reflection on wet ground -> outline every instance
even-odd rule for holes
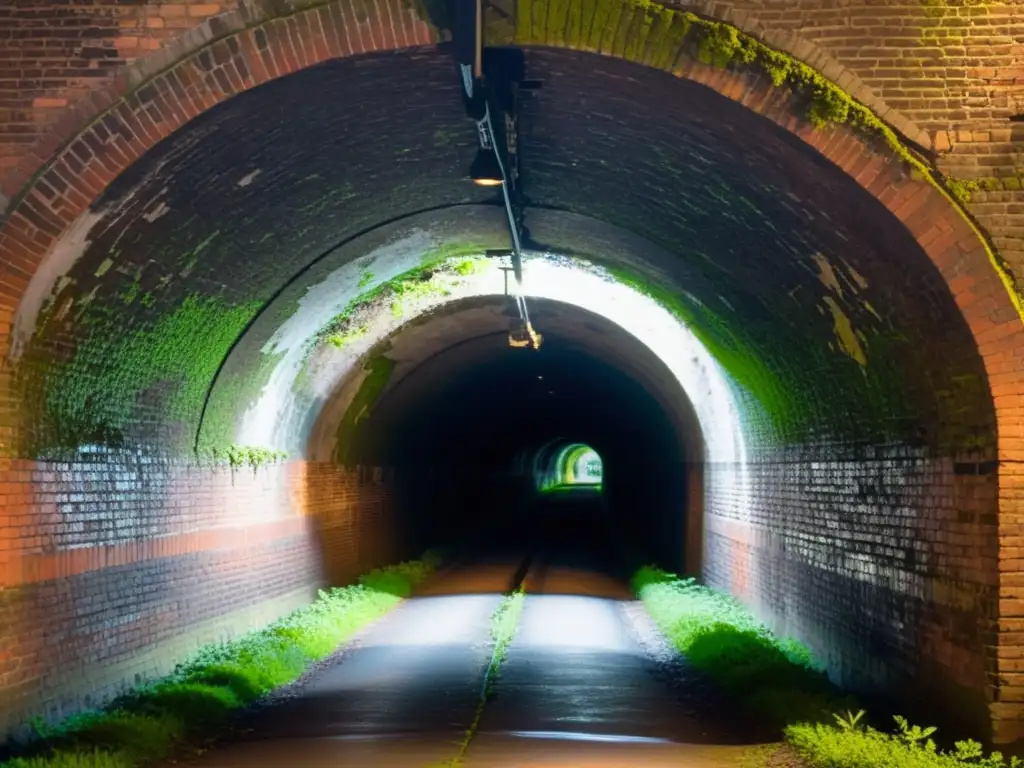
[[[523,579],[527,597],[519,628],[463,765],[467,768],[583,767],[736,766],[749,749],[745,728],[691,699],[703,696],[701,687],[669,686],[658,675],[657,664],[642,650],[623,604],[633,600],[627,586],[574,554],[539,552]],[[247,723],[248,737],[208,752],[196,765],[230,768],[276,766],[339,766],[428,768],[452,759],[474,716],[490,655],[490,617],[502,596],[522,575],[523,556],[480,559],[437,575],[412,598],[363,633],[338,663],[319,672],[291,698],[257,713]]]

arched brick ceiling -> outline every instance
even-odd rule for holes
[[[983,367],[965,323],[932,263],[896,218],[837,168],[774,124],[700,85],[626,62],[575,52],[529,49],[528,74],[545,81],[544,90],[525,107],[523,155],[531,243],[602,258],[602,244],[584,236],[560,237],[558,219],[545,231],[541,208],[582,214],[631,231],[661,249],[627,277],[670,297],[737,381],[755,395],[775,418],[750,428],[801,441],[841,432],[848,439],[911,440],[944,452],[994,447],[994,420]],[[414,51],[334,61],[261,86],[212,109],[157,146],[108,189],[96,206],[84,252],[57,287],[62,290],[26,355],[29,390],[43,399],[37,405],[66,428],[82,413],[91,414],[78,432],[104,437],[166,430],[169,423],[182,434],[194,433],[203,398],[223,358],[262,306],[317,257],[351,237],[413,212],[492,201],[494,195],[463,180],[476,145],[473,127],[461,111],[456,73],[444,51]],[[125,370],[109,371],[127,329],[152,327],[188,299],[217,304],[208,316],[193,312],[194,329],[179,329],[200,356],[169,411],[165,406],[178,361],[150,361],[140,352]],[[53,352],[75,358],[75,402],[52,401],[34,374],[52,375]],[[122,402],[142,394],[144,419],[128,419]],[[43,429],[36,443],[61,441]],[[125,386],[111,392],[112,378]]]

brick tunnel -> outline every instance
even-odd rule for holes
[[[1022,32],[1010,6],[846,3],[681,3],[671,8],[611,0],[588,4],[495,3],[487,33],[494,44],[523,46],[527,72],[544,86],[523,103],[521,143],[528,237],[524,284],[541,349],[510,349],[507,275],[487,252],[508,247],[508,222],[496,192],[466,180],[478,137],[462,106],[445,11],[391,0],[227,4],[176,3],[0,9],[0,41],[24,69],[0,107],[0,182],[8,204],[0,228],[0,294],[4,339],[0,536],[0,732],[12,734],[37,715],[55,722],[166,671],[198,646],[258,627],[314,598],[317,588],[452,541],[484,524],[497,537],[520,524],[537,480],[537,459],[574,442],[592,447],[603,461],[603,504],[619,539],[664,566],[734,594],[773,629],[806,642],[844,689],[895,698],[998,744],[1024,736],[1018,568],[1024,330],[1017,282],[1024,204],[1019,185]],[[935,38],[941,67],[883,73],[885,45],[865,63],[860,29],[883,25],[895,10]],[[47,75],[42,40],[73,52]],[[993,60],[965,64],[965,51],[984,44]],[[962,107],[983,90],[986,106]]]

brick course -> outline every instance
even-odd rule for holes
[[[826,665],[835,680],[849,689],[872,697],[884,692],[896,698],[904,712],[931,719],[955,733],[986,733],[990,705],[1002,699],[998,677],[1007,670],[990,651],[998,643],[999,539],[994,503],[999,488],[992,463],[978,475],[978,465],[929,458],[926,451],[897,446],[879,450],[874,460],[854,455],[840,445],[829,447],[817,462],[790,452],[770,451],[743,468],[710,466],[705,534],[705,579],[745,600],[780,634],[802,638]],[[1013,738],[1016,723],[1008,723],[1000,736]],[[952,700],[960,702],[954,710],[940,704]]]
[[[137,457],[107,457],[91,462],[55,463],[8,461],[0,471],[4,499],[0,512],[0,739],[38,714],[52,721],[107,700],[140,681],[165,673],[199,644],[225,639],[260,625],[313,598],[317,587],[351,582],[359,573],[402,558],[393,533],[392,482],[379,471],[346,471],[332,464],[296,462],[253,470],[199,467],[172,462],[140,462]]]

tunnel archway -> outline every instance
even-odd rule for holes
[[[715,376],[706,354],[697,366],[682,354],[666,361],[615,321],[567,301],[533,300],[531,313],[545,329],[545,344],[537,353],[509,348],[507,337],[508,297],[486,293],[486,284],[500,281],[498,269],[483,262],[477,276],[484,294],[467,298],[446,297],[413,313],[381,342],[368,338],[369,355],[353,350],[343,368],[344,352],[330,351],[339,362],[318,367],[331,394],[310,431],[309,456],[338,455],[340,446],[349,465],[390,466],[403,478],[417,509],[432,511],[417,518],[429,528],[418,530],[420,548],[436,544],[440,532],[464,531],[484,522],[507,530],[529,528],[538,494],[534,461],[557,434],[580,434],[603,452],[609,465],[608,506],[622,538],[680,569],[697,567],[688,560],[700,551],[700,538],[687,538],[686,520],[702,517],[698,495],[688,498],[688,487],[700,483],[704,454],[700,421],[733,419],[728,400],[707,404],[698,415],[684,388],[698,375]],[[669,334],[675,325],[678,343],[686,344],[686,334],[670,316],[661,316],[660,334]],[[693,365],[690,381],[674,372],[672,363]],[[642,318],[643,296],[640,304],[622,309]],[[373,375],[376,369],[389,371],[383,384]],[[586,276],[570,272],[563,286]],[[649,503],[641,504],[638,488],[645,488]],[[624,523],[629,517],[646,522],[638,527]],[[411,521],[401,527],[411,535],[417,526]],[[600,277],[585,294],[598,294]],[[714,447],[726,451],[731,443],[719,440]],[[610,293],[623,289],[604,281]],[[392,321],[386,306],[377,310]],[[594,407],[605,415],[593,420]]]
[[[806,638],[844,683],[901,690],[921,671],[910,650],[924,645],[924,669],[942,687],[971,692],[971,712],[983,720],[993,693],[988,676],[1000,580],[998,513],[1015,498],[997,463],[1019,457],[1012,430],[1019,377],[1020,320],[985,244],[942,194],[842,127],[816,133],[792,115],[794,98],[736,70],[716,69],[684,56],[681,37],[664,72],[637,64],[650,49],[612,48],[630,63],[562,49],[531,49],[532,67],[559,75],[568,98],[537,111],[531,230],[540,250],[595,258],[694,328],[728,374],[748,455],[740,466],[716,466],[701,497],[708,499],[705,577],[745,598],[778,626]],[[473,253],[502,242],[498,223],[468,213],[470,205],[488,205],[457,178],[472,139],[451,96],[457,89],[443,54],[428,50],[341,61],[289,76],[212,108],[243,85],[300,68],[256,66],[276,56],[265,36],[250,31],[216,44],[230,66],[212,54],[145,88],[60,156],[4,224],[5,273],[17,304],[12,365],[3,377],[16,417],[4,436],[16,481],[30,486],[63,458],[81,488],[91,487],[90,471],[130,475],[146,486],[152,456],[182,456],[212,415],[217,440],[229,441],[250,424],[230,408],[218,425],[216,397],[249,409],[271,386],[291,390],[304,367],[280,362],[324,327],[288,322],[312,306],[311,291],[333,277],[350,289],[344,301],[326,300],[327,321],[355,295],[364,275],[318,267],[332,255],[356,265],[359,238],[372,238],[383,206],[397,219],[460,206],[455,230],[438,214],[404,250],[418,259],[438,248]],[[346,93],[376,117],[403,104],[434,119],[387,142],[344,106],[333,114],[332,138],[275,148],[279,123],[302,117],[294,96],[307,76],[380,94]],[[68,529],[54,543],[55,548],[106,547],[120,566],[151,558],[124,552],[134,536],[167,533],[170,502],[151,520],[132,507],[121,530],[81,526],[69,503],[31,498]],[[291,451],[343,400],[328,387],[307,407],[279,413],[261,446]],[[46,584],[46,574],[83,576],[107,558],[75,563],[26,548],[14,584]],[[287,468],[306,477],[305,496],[338,485],[330,454],[310,453],[319,463]],[[261,108],[279,121],[224,153],[217,142]],[[877,545],[870,527],[886,513],[902,521],[893,546]],[[235,196],[250,206],[242,222],[220,215],[212,198]],[[302,49],[306,66],[338,52],[339,37]],[[258,195],[276,195],[288,212],[271,223],[258,209]],[[275,520],[274,503],[291,504],[283,490],[267,504],[267,518],[299,537],[303,526]],[[180,489],[200,477],[174,469],[160,482]],[[587,110],[597,116],[578,134],[557,132]],[[330,172],[331,167],[378,184],[376,195]],[[941,544],[950,528],[966,541],[959,556]],[[839,618],[823,608],[836,596],[854,601]],[[224,279],[227,264],[246,262],[244,279]],[[879,668],[865,662],[880,647],[889,663]],[[217,174],[215,158],[244,173]],[[664,123],[649,120],[649,104],[658,104]],[[598,149],[597,157],[572,154],[580,145]],[[380,488],[385,474],[372,472],[364,480]],[[717,219],[730,222],[731,231],[701,224]],[[177,351],[191,344],[203,352],[186,358]],[[820,541],[822,521],[838,535]],[[379,560],[391,546],[381,546],[365,557]],[[383,176],[370,165],[388,158]],[[324,163],[324,147],[341,154]]]
[[[602,486],[604,463],[599,453],[586,443],[566,442],[558,446],[557,451],[551,456],[550,446],[547,452],[538,452],[534,465],[534,473],[539,491],[556,491],[562,488],[591,488],[599,492]]]

